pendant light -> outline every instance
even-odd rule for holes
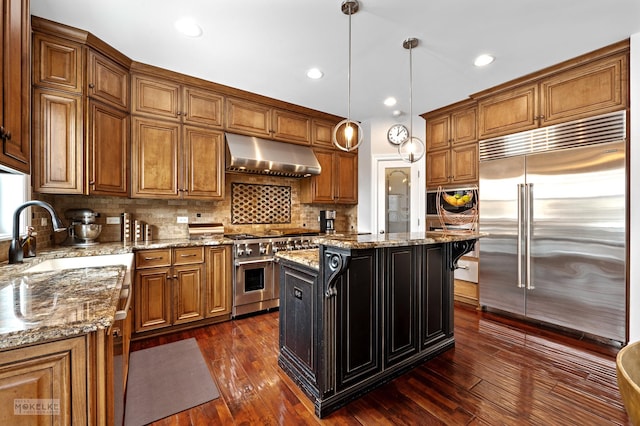
[[[407,139],[398,146],[398,151],[402,159],[410,163],[413,163],[421,159],[425,153],[425,145],[423,141],[413,135],[413,123],[412,100],[413,83],[412,66],[412,49],[418,46],[418,39],[414,38],[408,38],[403,43],[403,47],[409,50],[409,68],[410,94],[409,99],[410,107],[409,120],[410,118],[409,129],[409,135]]]
[[[348,64],[348,103],[347,118],[341,121],[334,127],[332,140],[334,145],[338,148],[344,151],[352,151],[357,149],[363,141],[363,132],[359,123],[351,120],[350,111],[351,85],[351,16],[359,10],[359,2],[356,0],[344,0],[341,6],[342,13],[349,15],[349,33]],[[353,140],[357,137],[357,141]]]

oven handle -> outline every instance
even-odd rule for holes
[[[240,261],[236,261],[235,264],[236,266],[240,266],[249,264],[268,263],[272,263],[274,259],[259,259],[257,260],[252,260]]]

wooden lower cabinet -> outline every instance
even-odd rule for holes
[[[206,271],[205,316],[210,318],[230,316],[232,309],[232,269],[231,250],[230,246],[218,246],[206,248],[206,255],[205,259]]]
[[[142,332],[181,324],[199,320],[204,318],[204,301],[203,297],[204,279],[204,249],[200,247],[148,250],[136,251],[135,312],[135,332]]]
[[[95,425],[114,424],[113,379],[112,340],[108,332],[100,330],[95,332],[71,338],[43,343],[0,352],[0,424],[5,425]],[[37,408],[42,408],[42,413],[32,413]],[[40,402],[40,407],[32,404]]]
[[[231,256],[230,246],[225,245],[210,247],[201,246],[144,250],[136,252],[136,274],[134,300],[134,333],[142,333],[151,331],[160,332],[170,332],[185,325],[191,325],[203,320],[230,319],[232,305]]]

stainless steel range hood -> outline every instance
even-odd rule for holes
[[[285,143],[230,133],[226,133],[226,171],[300,178],[321,174],[321,167],[311,148],[304,146]]]

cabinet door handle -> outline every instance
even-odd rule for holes
[[[173,278],[169,275],[166,276],[167,280],[171,280]]]
[[[6,130],[4,127],[0,127],[0,139],[6,140],[10,140],[11,138],[11,132]]]
[[[178,279],[178,277],[179,276],[175,275],[171,278],[176,279]]]
[[[164,258],[161,256],[157,256],[159,257],[145,257],[144,260],[148,261],[155,260],[159,260]]]

